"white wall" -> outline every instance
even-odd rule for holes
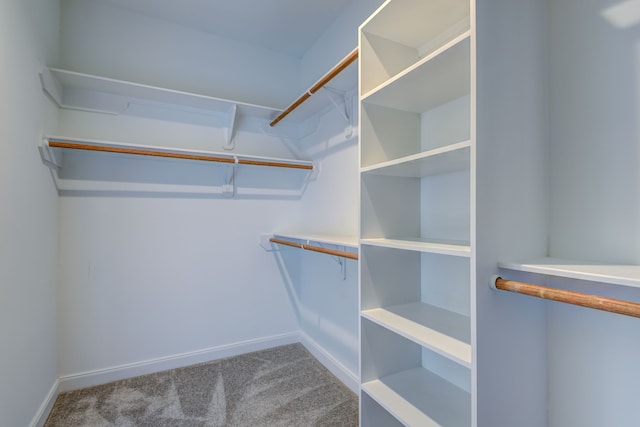
[[[297,82],[299,73],[299,59],[270,50],[258,48],[166,21],[125,10],[97,0],[62,0],[62,47],[61,62],[63,66],[75,71],[169,88],[262,105],[284,108],[299,94],[297,88],[290,82]]]
[[[496,263],[503,260],[536,258],[547,254],[548,206],[547,79],[547,9],[545,3],[535,0],[477,0],[477,65],[476,218],[476,273],[477,339],[476,343],[478,426],[541,426],[546,424],[547,403],[546,328],[545,304],[537,299],[493,291],[488,287],[491,275],[500,274]],[[509,275],[513,280],[524,279],[515,275]]]
[[[346,266],[346,279],[335,257],[303,251],[300,257],[300,279],[298,308],[301,331],[334,358],[348,374],[352,382],[357,384],[359,352],[358,322],[359,316],[358,268],[357,261],[342,259]],[[318,133],[300,143],[301,147],[321,164],[321,175],[317,181],[311,183],[303,198],[300,210],[301,215],[300,228],[313,233],[356,237],[358,230],[358,139],[355,129],[352,137],[345,137],[346,121],[333,110],[322,119]]]
[[[233,347],[238,351],[265,344],[270,339],[294,340],[298,329],[292,295],[272,254],[259,247],[259,234],[281,229],[298,220],[300,200],[306,185],[304,174],[291,170],[245,166],[237,168],[237,197],[226,198],[200,191],[221,186],[223,167],[167,160],[127,159],[103,154],[85,156],[80,164],[76,155],[65,157],[64,178],[83,177],[86,191],[61,192],[60,204],[61,267],[60,282],[60,376],[82,386],[93,379],[118,377],[220,355],[216,350]],[[62,60],[64,68],[254,102],[285,104],[299,94],[288,84],[298,78],[299,62],[273,52],[244,46],[172,24],[106,6],[98,2],[65,0],[63,9]],[[156,120],[142,117],[103,115],[89,112],[65,111],[60,113],[60,134],[80,137],[222,151],[222,128]],[[236,135],[236,152],[276,156],[291,156],[289,151],[280,139],[266,135],[259,129],[241,126]],[[179,184],[184,192],[149,192],[145,184]],[[102,181],[92,189],[92,180]],[[95,191],[99,184],[107,191]]]
[[[640,2],[601,0],[555,0],[550,3],[550,90],[551,204],[550,255],[608,263],[640,263],[640,152],[638,118],[640,111],[640,35],[638,24],[640,17]],[[636,404],[640,399],[640,370],[636,361],[640,350],[640,323],[637,319],[554,303],[548,304],[550,426],[638,425]],[[576,281],[554,280],[552,284],[559,287],[640,302],[639,290]]]
[[[341,59],[358,45],[358,29],[360,24],[366,20],[385,0],[354,0],[351,4],[334,22],[305,54],[301,60],[300,89],[306,89],[311,86]]]
[[[25,426],[36,420],[56,380],[56,312],[57,234],[58,209],[57,198],[48,169],[41,163],[37,148],[41,133],[56,128],[56,110],[41,90],[38,75],[40,64],[46,62],[56,64],[58,49],[59,12],[57,2],[48,0],[1,0],[0,5],[0,94],[0,201],[0,328],[0,424],[8,426]]]

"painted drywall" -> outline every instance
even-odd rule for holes
[[[354,0],[324,33],[302,58],[300,74],[300,90],[306,89],[311,86],[341,59],[358,46],[358,27],[385,1],[381,0]]]
[[[299,67],[299,58],[233,41],[208,33],[120,8],[108,3],[95,0],[62,0],[62,45],[61,64],[71,70],[190,92],[262,105],[284,108],[298,93],[298,88],[290,82],[298,81]]]
[[[621,8],[616,14],[616,4],[610,1],[592,0],[585,2],[562,0],[552,2],[550,31],[553,42],[550,46],[550,129],[552,153],[552,220],[550,238],[550,250],[555,256],[615,263],[638,263],[640,259],[640,173],[638,169],[640,130],[637,123],[640,96],[638,74],[638,28],[620,26],[615,17],[624,18],[632,12]]]
[[[216,349],[262,343],[298,333],[292,293],[283,279],[278,262],[258,244],[260,234],[282,229],[299,220],[300,198],[308,185],[305,172],[243,165],[236,170],[236,197],[225,197],[208,191],[222,188],[225,167],[168,160],[123,158],[113,155],[67,155],[62,173],[63,179],[82,179],[82,191],[62,191],[60,201],[60,375],[65,379],[100,379],[105,370],[119,376],[140,373],[159,360],[173,359],[188,362],[198,355],[216,355]],[[62,65],[71,69],[241,100],[279,104],[292,99],[290,82],[297,79],[299,62],[275,53],[219,39],[207,34],[94,2],[63,1]],[[214,121],[208,126],[127,115],[116,116],[77,111],[60,112],[60,134],[86,138],[219,151],[223,151],[224,130]],[[260,127],[241,122],[235,135],[235,152],[282,157],[293,156],[286,142],[264,133]]]
[[[358,298],[358,266],[356,261],[305,252],[300,257],[300,279],[298,307],[301,331],[331,355],[353,379],[358,379]],[[323,119],[316,134],[300,142],[301,148],[322,165],[321,177],[310,185],[303,197],[300,208],[301,218],[299,229],[312,233],[356,237],[358,229],[358,143],[356,130],[349,136],[345,135],[346,122],[337,111],[330,111]],[[345,277],[340,262],[347,264]]]
[[[94,155],[81,158],[65,157],[64,178],[84,177],[86,191],[61,192],[60,373],[64,376],[142,362],[295,333],[297,324],[289,291],[271,254],[258,245],[260,234],[284,227],[296,219],[299,199],[305,186],[305,174],[296,171],[259,167],[239,167],[235,176],[236,196],[229,198],[203,191],[221,186],[222,166],[153,159],[126,159],[115,156]],[[134,117],[115,117],[83,112],[63,112],[61,116],[61,133],[163,145],[174,136],[178,146],[202,147],[208,144],[220,149],[207,130],[196,126]],[[282,148],[276,139],[255,133],[240,131],[236,137],[236,145],[245,147],[252,144]],[[181,192],[162,190],[150,193],[146,184],[180,185]],[[163,130],[167,131],[163,137],[152,137]],[[95,179],[100,179],[101,184],[91,189]]]
[[[550,3],[550,88],[549,93],[551,189],[550,255],[608,263],[640,263],[640,184],[638,163],[640,159],[638,116],[640,112],[638,29],[639,7],[637,1],[616,2],[601,0],[557,0]],[[637,319],[558,304],[548,305],[550,426],[598,426],[605,425],[628,426],[637,424],[636,402],[640,399],[640,372],[636,360],[640,350],[640,324]],[[640,302],[639,290],[567,280],[554,280],[552,284],[559,287]]]
[[[544,426],[547,420],[546,312],[544,303],[538,300],[494,291],[488,287],[493,274],[508,274],[497,271],[497,262],[507,259],[524,259],[544,256],[547,250],[548,204],[547,83],[546,77],[547,39],[546,30],[547,10],[545,2],[522,0],[478,0],[476,4],[477,22],[477,113],[476,170],[471,173],[476,176],[475,252],[477,257],[475,276],[476,307],[472,307],[472,319],[476,308],[476,338],[474,342],[477,380],[477,426]],[[509,272],[507,278],[523,279]]]
[[[59,12],[57,2],[46,0],[5,0],[0,3],[0,56],[2,63],[0,70],[0,178],[0,234],[0,343],[0,424],[8,426],[27,426],[37,421],[57,378],[56,301],[58,203],[49,170],[41,162],[37,148],[42,132],[56,129],[56,110],[41,90],[38,74],[41,62],[56,63],[58,50]]]

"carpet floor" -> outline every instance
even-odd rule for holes
[[[358,397],[326,369],[300,344],[293,344],[206,363],[124,380],[89,388],[62,393],[58,397],[44,427],[122,427],[137,426],[146,427],[281,426],[358,426]]]

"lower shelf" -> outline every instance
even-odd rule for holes
[[[470,394],[424,368],[415,368],[362,384],[362,390],[380,405],[405,425],[414,426],[467,426],[471,424],[471,401]]]
[[[470,324],[470,319],[459,314],[423,303],[412,303],[381,308],[376,308],[363,311],[362,316],[408,339],[466,367],[471,367]]]

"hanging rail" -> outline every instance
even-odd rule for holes
[[[270,123],[270,126],[273,127],[310,97],[323,87],[358,58],[358,48],[355,49],[326,74],[306,92],[302,95]]]
[[[284,245],[301,249],[313,251],[317,252],[351,259],[358,260],[358,254],[344,251],[329,249],[311,245],[299,243],[296,243],[272,237],[269,240],[274,243]]]
[[[287,168],[313,170],[313,165],[290,163],[268,160],[260,160],[237,157],[219,157],[214,155],[200,154],[194,154],[164,151],[142,148],[117,147],[113,146],[88,144],[64,141],[62,140],[48,139],[48,147],[55,148],[72,149],[94,151],[127,154],[172,158],[225,163],[252,165]]]
[[[615,313],[640,318],[640,304],[633,302],[577,292],[531,284],[515,281],[505,280],[500,277],[496,277],[492,281],[491,286],[496,289],[523,294],[531,296],[580,306]]]

